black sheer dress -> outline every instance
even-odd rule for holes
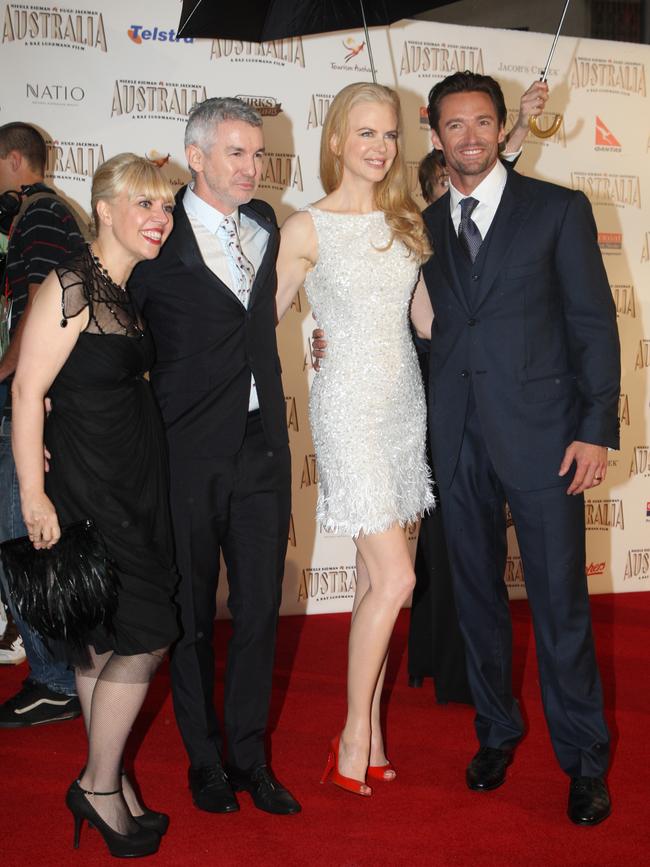
[[[61,526],[91,517],[101,532],[120,581],[118,610],[111,631],[99,627],[88,639],[98,654],[111,650],[126,656],[166,648],[178,635],[176,607],[172,601],[177,580],[173,557],[173,541],[168,501],[168,476],[166,442],[158,407],[144,375],[153,362],[153,339],[141,325],[129,294],[111,280],[87,247],[56,269],[62,288],[62,328],[87,308],[90,320],[49,390],[53,406],[45,425],[45,441],[52,456],[45,489],[55,506]]]

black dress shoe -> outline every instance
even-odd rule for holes
[[[466,771],[466,778],[467,786],[473,790],[487,791],[495,789],[505,782],[507,766],[512,762],[513,750],[486,747],[482,747],[473,758]]]
[[[244,790],[250,793],[254,803],[257,808],[266,812],[279,815],[295,814],[301,812],[301,806],[290,793],[276,778],[270,768],[266,765],[261,765],[248,772],[233,768],[229,769],[229,775],[234,791]]]
[[[210,812],[219,813],[227,813],[239,811],[239,805],[225,771],[221,766],[216,765],[197,768],[189,767],[188,778],[194,804],[200,809]]]
[[[600,823],[610,815],[611,809],[610,797],[605,781],[600,777],[572,777],[570,785],[567,814],[570,820],[577,825],[590,826]]]

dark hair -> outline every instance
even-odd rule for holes
[[[418,170],[418,178],[423,198],[427,203],[432,203],[434,199],[433,186],[439,174],[446,169],[446,164],[443,152],[434,148],[421,160]]]
[[[37,129],[25,123],[19,122],[12,122],[0,126],[0,158],[6,158],[11,151],[18,151],[24,156],[32,170],[40,175],[44,174],[47,154],[45,141]]]
[[[490,76],[473,73],[467,70],[467,71],[454,73],[436,84],[429,92],[427,111],[430,127],[439,133],[440,104],[443,98],[452,94],[468,92],[482,92],[487,94],[491,99],[495,108],[500,126],[505,126],[507,114],[503,93],[498,82]]]

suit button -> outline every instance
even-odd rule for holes
[[[473,281],[477,281],[480,279],[480,275],[478,274],[472,274],[471,280],[472,279]]]
[[[460,372],[460,376],[463,378],[468,378],[470,374],[468,370],[466,369],[465,369]]]
[[[467,322],[468,326],[472,327],[476,325],[477,321],[475,318],[470,318]]]

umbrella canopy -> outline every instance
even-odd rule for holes
[[[447,5],[451,0],[424,0],[420,2],[405,0],[367,0],[364,7],[362,0],[265,0],[233,0],[229,3],[222,0],[184,0],[178,32],[179,37],[210,37],[260,42],[304,35],[371,26],[382,26],[438,6]]]

